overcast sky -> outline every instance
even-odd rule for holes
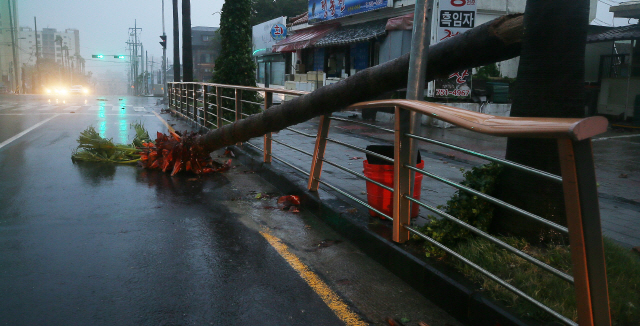
[[[154,61],[161,62],[162,49],[159,43],[162,32],[162,0],[34,0],[18,0],[19,25],[33,27],[33,16],[37,17],[38,29],[46,27],[62,30],[69,28],[77,28],[80,32],[81,55],[87,60],[86,69],[98,74],[107,70],[122,72],[126,72],[126,64],[113,58],[100,60],[91,58],[91,54],[127,54],[125,43],[128,39],[128,28],[133,27],[136,20],[138,27],[142,28],[140,35],[143,44],[150,57],[154,56]],[[225,0],[191,0],[192,26],[219,26],[220,11]],[[629,24],[627,19],[616,19],[608,12],[610,4],[617,4],[622,0],[599,0],[597,20],[591,24],[620,26]],[[168,42],[167,56],[170,61],[172,57],[172,0],[165,0],[165,25]]]
[[[80,39],[81,55],[87,60],[86,69],[98,74],[107,70],[122,72],[126,71],[126,64],[116,59],[108,58],[100,60],[91,58],[91,54],[127,54],[125,43],[128,39],[128,28],[133,28],[137,19],[137,27],[142,28],[140,35],[145,51],[148,51],[149,57],[154,56],[154,61],[161,62],[162,49],[159,43],[162,32],[162,0],[39,0],[18,0],[19,25],[33,28],[34,24],[33,16],[37,17],[38,30],[48,27],[63,31],[67,28],[77,28],[80,32]],[[211,15],[221,10],[224,0],[191,0],[191,18],[192,26],[219,26],[220,14]],[[165,0],[165,28],[168,39],[167,54],[168,59],[172,59],[172,0]],[[177,1],[180,9],[182,1]]]

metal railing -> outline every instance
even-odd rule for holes
[[[578,325],[570,319],[555,311],[514,286],[411,226],[410,212],[412,204],[416,204],[460,226],[574,286],[576,295],[579,325],[611,325],[604,255],[591,143],[591,137],[606,131],[607,120],[600,117],[581,119],[518,118],[498,117],[427,102],[403,100],[383,100],[353,104],[347,110],[363,110],[387,107],[395,107],[395,125],[393,130],[354,120],[321,115],[315,135],[291,128],[285,129],[303,137],[315,139],[313,154],[276,138],[270,133],[263,136],[262,147],[250,142],[243,143],[262,152],[264,163],[279,161],[308,177],[308,190],[315,191],[322,185],[385,217],[393,222],[393,241],[404,242],[413,234],[436,246],[507,289],[568,325]],[[557,224],[542,217],[460,184],[410,164],[411,141],[422,141],[454,150],[544,178],[563,185],[564,197],[568,227]],[[413,198],[411,193],[413,173],[419,173],[461,191],[469,193],[502,208],[538,222],[551,229],[569,236],[573,275],[568,274],[435,207]],[[408,121],[398,117],[408,112],[414,112],[441,120],[475,132],[502,137],[548,138],[556,139],[560,155],[562,176],[558,176],[517,163],[480,153],[454,145],[408,133]],[[272,106],[273,93],[300,97],[308,92],[288,90],[203,83],[169,83],[169,107],[175,113],[205,129],[217,128],[233,121],[223,118],[225,111],[235,113],[234,122],[248,116],[241,109],[249,105],[263,110]],[[394,166],[394,187],[386,186],[344,166],[328,160],[325,156],[325,150],[328,142],[380,158]],[[321,178],[324,162],[355,177],[374,184],[393,193],[393,212],[390,217],[358,197]],[[394,134],[395,157],[388,157],[328,136],[332,120],[357,124]],[[310,158],[309,171],[273,153],[273,143]],[[243,92],[259,92],[263,98],[262,103],[243,100]],[[233,91],[234,97],[224,95],[223,90]],[[223,103],[233,104],[234,110],[224,107]],[[215,117],[215,125],[210,117]]]

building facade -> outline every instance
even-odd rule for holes
[[[215,65],[215,61],[220,52],[219,43],[217,40],[217,35],[218,27],[213,27],[197,26],[192,28],[192,49],[193,57],[194,79],[203,82],[210,82],[212,78]]]
[[[79,30],[70,28],[60,32],[53,28],[44,28],[37,32],[37,44],[36,41],[36,34],[31,27],[20,27],[19,36],[19,48],[23,59],[23,63],[29,66],[36,64],[36,53],[38,49],[42,59],[54,61],[59,64],[67,63],[67,60],[73,64],[80,56],[80,43]]]
[[[6,1],[0,2],[0,92],[5,91],[15,91],[21,84],[21,74],[20,67],[22,67],[20,59],[20,54],[17,48],[18,44],[12,42],[18,42],[17,26],[19,25],[17,10],[17,5],[15,0]],[[15,72],[17,68],[17,73]]]

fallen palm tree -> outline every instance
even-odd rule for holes
[[[345,108],[352,104],[373,99],[386,92],[406,88],[409,69],[409,53],[396,59],[364,70],[335,84],[325,86],[313,92],[267,109],[263,112],[221,127],[196,138],[197,147],[209,152],[241,142],[303,122],[318,116],[326,115]],[[447,77],[451,73],[509,59],[519,55],[523,28],[523,20],[521,15],[507,15],[472,29],[461,35],[431,46],[429,50],[426,78],[427,82],[440,77]]]
[[[185,132],[180,134],[171,128],[168,135],[157,131],[156,141],[152,140],[141,123],[136,123],[131,126],[137,132],[131,144],[115,144],[112,139],[102,137],[93,127],[89,127],[81,133],[77,140],[79,145],[72,155],[72,161],[98,162],[116,164],[139,164],[142,168],[160,170],[164,172],[170,172],[172,176],[183,171],[199,174],[205,174],[227,170],[230,166],[230,162],[217,167],[210,155],[194,144],[197,133]]]

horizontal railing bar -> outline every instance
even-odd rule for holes
[[[392,217],[385,214],[379,210],[373,207],[361,200],[342,190],[327,183],[326,182],[316,178],[313,178],[316,180],[320,183],[343,195],[352,200],[371,210],[392,221],[394,221]]]
[[[547,226],[561,232],[568,233],[568,229],[565,227],[550,221],[524,210],[476,190],[459,184],[448,179],[436,175],[421,169],[412,166],[404,165],[409,169],[427,176],[461,190],[482,198],[489,202],[524,216],[535,220],[546,225]]]
[[[384,131],[392,133],[394,133],[394,130],[381,127],[372,124],[356,121],[349,119],[342,118],[336,117],[332,117],[329,119],[341,121],[348,122],[369,127],[374,129],[378,129]]]
[[[251,116],[251,115],[243,113],[241,113],[241,115],[247,117]]]
[[[608,122],[604,117],[570,118],[509,117],[495,116],[430,102],[398,99],[389,99],[357,103],[349,106],[343,110],[365,109],[387,107],[398,107],[441,120],[471,131],[491,135],[503,137],[538,138],[569,138],[575,141],[584,140],[607,131]]]
[[[261,148],[249,142],[246,142],[246,144],[262,152],[263,152],[265,151]]]
[[[393,193],[394,189],[376,181],[356,172],[350,169],[341,166],[325,159],[321,160],[326,163],[342,170],[355,176],[372,183]]]
[[[289,148],[297,151],[306,155],[313,157],[313,154],[310,153],[292,146],[285,143],[272,138],[271,140],[274,142]]]
[[[222,107],[222,109],[230,112],[234,112],[235,114],[235,110],[230,109],[228,108]]]
[[[193,82],[170,82],[167,84],[179,84],[184,85],[193,84],[202,86],[215,87],[219,87],[225,89],[235,89],[239,90],[261,92],[265,92],[265,91],[279,94],[294,95],[300,96],[307,94],[311,92],[303,91],[291,90],[259,87],[245,86],[234,85],[222,84],[211,83]]]
[[[394,159],[385,156],[359,147],[342,142],[331,138],[326,138],[327,141],[330,141],[334,143],[360,151],[377,157],[392,163],[394,163]]]
[[[299,131],[289,127],[285,128],[285,129],[304,136],[312,138],[316,138],[317,136],[310,134]]]
[[[471,155],[490,161],[501,164],[526,172],[532,173],[549,179],[557,182],[562,183],[562,177],[540,170],[536,169],[507,160],[502,159],[484,154],[472,151],[465,148],[432,139],[427,138],[411,134],[406,134],[406,136],[412,138],[424,141],[444,147],[452,149]]]
[[[218,128],[216,124],[210,121],[207,121],[205,122],[213,126],[217,129]]]
[[[310,174],[310,173],[303,170],[289,163],[278,157],[271,155],[272,158],[302,173],[307,176],[311,175]]]
[[[439,215],[448,219],[457,224],[482,237],[498,245],[504,249],[555,275],[564,280],[574,285],[574,278],[571,276],[537,259],[521,251],[475,227],[447,213],[420,201],[405,195],[403,197]]]
[[[262,105],[262,103],[259,103],[246,100],[241,100],[241,102],[252,104],[257,105]]]
[[[221,118],[222,120],[229,123],[233,123],[233,121],[228,120],[224,118]]]
[[[413,228],[407,225],[402,225],[405,229],[429,242],[442,250],[455,257],[482,274],[496,282],[510,291],[526,300],[565,323],[572,326],[578,326],[578,324],[531,297],[517,288],[498,277],[454,251],[425,235]]]
[[[220,95],[221,98],[223,98],[231,100],[235,100],[235,98],[233,98],[226,96]]]

